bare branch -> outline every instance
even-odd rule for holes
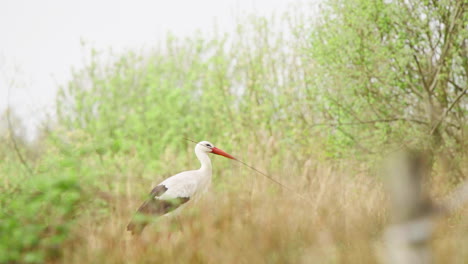
[[[20,150],[19,149],[15,136],[11,122],[10,115],[11,111],[10,108],[8,108],[6,117],[7,117],[8,126],[10,137],[10,139],[13,144],[14,149],[17,156],[22,164],[26,169],[31,176],[33,173],[32,169],[30,167],[23,156]]]
[[[458,9],[455,14],[453,18],[450,22],[450,25],[446,28],[446,32],[445,33],[446,39],[444,42],[444,46],[440,57],[439,62],[436,67],[437,67],[435,72],[432,77],[431,84],[428,89],[431,93],[435,90],[438,78],[436,77],[438,76],[447,56],[449,49],[452,45],[451,41],[453,38],[453,33],[455,30],[456,22],[459,17],[462,13],[460,9]]]
[[[450,79],[449,78],[448,82],[453,85],[456,89],[457,90],[462,92],[463,90],[464,89],[452,80]]]
[[[447,109],[444,114],[438,121],[434,127],[432,129],[430,133],[432,135],[438,128],[444,120],[448,115],[451,110],[458,102],[467,92],[468,91],[468,87],[466,87],[462,93],[460,93],[457,97]]]
[[[29,174],[30,175],[34,174],[33,173],[32,169],[30,167],[23,156],[20,150],[14,134],[13,127],[11,121],[10,114],[11,116],[10,99],[10,86],[8,86],[7,94],[8,106],[7,110],[6,115],[10,137],[11,142],[13,143],[13,147],[18,158]]]

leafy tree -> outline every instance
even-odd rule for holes
[[[316,26],[311,36],[312,46],[310,54],[316,65],[317,71],[312,77],[317,86],[323,87],[323,117],[336,125],[336,131],[331,136],[334,142],[341,142],[343,147],[353,146],[362,153],[372,153],[380,150],[380,142],[392,143],[397,142],[401,145],[410,145],[427,148],[434,154],[442,152],[454,158],[467,151],[466,136],[468,103],[466,95],[468,87],[468,2],[464,0],[453,1],[393,0],[388,1],[380,0],[373,1],[357,0],[332,0],[327,2],[324,14]]]

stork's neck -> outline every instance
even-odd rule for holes
[[[211,161],[207,153],[199,149],[196,149],[195,151],[196,155],[199,160],[201,164],[200,172],[201,171],[208,171],[211,176],[211,174],[212,168]]]

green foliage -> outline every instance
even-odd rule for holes
[[[274,30],[279,23],[274,20],[270,22],[261,18],[251,18],[252,25],[241,25],[234,36],[223,35],[212,38],[205,38],[199,35],[182,40],[170,36],[164,46],[142,57],[131,52],[108,64],[98,55],[93,56],[90,66],[77,73],[68,86],[62,90],[58,100],[60,121],[66,130],[86,134],[88,138],[86,149],[94,149],[100,155],[122,155],[135,151],[140,159],[146,161],[145,166],[153,171],[162,169],[159,157],[166,151],[185,151],[184,147],[192,143],[184,142],[184,137],[199,140],[207,139],[227,148],[237,144],[236,150],[256,144],[261,151],[267,148],[261,143],[273,138],[278,141],[299,148],[314,141],[314,131],[308,131],[307,125],[314,122],[314,117],[308,114],[315,108],[309,106],[305,97],[312,93],[307,85],[305,69],[298,69],[297,65],[306,57],[297,47],[304,39],[291,42]]]
[[[429,149],[436,153],[440,151],[453,157],[467,149],[464,136],[467,122],[466,117],[468,103],[465,96],[467,79],[466,41],[468,20],[466,1],[398,1],[329,0],[323,14],[311,35],[312,45],[309,56],[318,64],[313,76],[316,86],[321,87],[324,95],[320,103],[326,119],[334,121],[340,133],[333,133],[330,142],[348,142],[340,152],[352,152],[359,149],[364,153],[380,152],[383,146],[395,148],[404,145]]]
[[[21,165],[17,164],[6,166],[1,163],[2,175],[14,174],[16,177],[3,178],[6,185],[0,189],[0,201],[1,205],[0,216],[0,263],[42,263],[48,259],[53,259],[60,256],[60,248],[67,239],[71,228],[75,223],[74,219],[79,205],[83,200],[81,188],[77,176],[78,171],[74,167],[67,170],[62,170],[60,174],[45,173],[32,176],[19,174],[17,170]]]
[[[169,35],[167,41],[153,50],[144,52],[129,51],[121,54],[91,50],[90,63],[74,73],[72,80],[60,90],[57,99],[57,123],[50,131],[42,135],[38,157],[27,159],[33,169],[31,174],[19,160],[8,136],[0,135],[5,144],[0,151],[0,180],[4,183],[0,189],[0,263],[38,263],[62,259],[62,252],[71,252],[80,240],[112,242],[121,235],[137,198],[145,198],[151,183],[184,169],[197,167],[192,150],[194,145],[183,139],[207,140],[289,184],[308,191],[315,184],[316,208],[323,208],[318,218],[329,230],[343,230],[334,221],[354,214],[353,224],[370,223],[361,220],[370,208],[382,206],[377,183],[355,182],[351,171],[336,178],[334,170],[344,165],[336,160],[351,162],[360,161],[359,170],[373,167],[385,149],[406,146],[426,147],[436,152],[448,153],[452,164],[461,165],[466,158],[466,116],[468,102],[465,97],[467,77],[466,35],[467,19],[466,5],[459,1],[399,1],[329,0],[317,21],[298,11],[284,14],[281,18],[251,17],[240,24],[234,33],[226,34],[216,32],[210,37],[198,33],[184,40]],[[265,202],[277,199],[285,221],[305,222],[302,218],[290,217],[292,208],[302,211],[304,205],[279,197],[276,189],[264,186],[262,181],[223,160],[216,163],[215,175],[235,175],[234,179],[215,180],[215,190],[230,193],[230,199],[240,193],[245,196],[237,203],[240,220],[233,227],[229,201],[218,201],[228,217],[219,220],[224,229],[215,229],[216,240],[206,234],[207,241],[220,241],[231,247],[220,231],[230,231],[244,239],[245,233],[235,229],[252,220],[246,208],[272,206],[267,212],[276,220],[277,207]],[[286,252],[277,253],[276,248],[284,249],[299,261],[300,253],[293,250],[319,239],[334,242],[338,253],[353,240],[341,238],[349,232],[337,231],[333,238],[323,230],[311,232],[307,223],[302,241],[296,237],[296,225],[282,225],[267,233],[272,239],[259,239],[267,258],[280,263]],[[272,223],[259,214],[255,216],[268,224],[253,222],[246,225],[256,232]],[[336,203],[336,193],[343,193],[353,198],[346,207]],[[155,252],[169,259],[171,251],[159,247]],[[371,189],[374,199],[366,206],[366,195]],[[206,226],[211,229],[209,218],[192,230]],[[33,148],[25,143],[19,146],[21,153]],[[333,165],[325,169],[316,164],[332,161]],[[176,244],[183,247],[186,259],[190,259],[191,249]],[[101,258],[106,248],[92,248]],[[373,220],[371,234],[382,224]],[[343,214],[339,217],[329,213],[335,209]],[[289,237],[292,244],[284,243],[283,236]],[[363,234],[359,245],[367,246]],[[346,183],[345,191],[341,190],[342,182]],[[353,204],[365,213],[354,210]],[[237,187],[245,192],[233,192]],[[331,200],[322,204],[322,198]]]
[[[196,140],[208,139],[224,149],[241,151],[255,146],[256,152],[245,151],[249,154],[263,153],[262,158],[271,157],[267,164],[273,168],[281,165],[277,162],[292,153],[278,151],[278,142],[294,148],[312,140],[301,138],[306,128],[298,125],[298,120],[304,118],[304,114],[296,111],[302,107],[293,103],[296,99],[304,103],[302,96],[305,91],[304,72],[290,69],[301,60],[301,54],[280,34],[276,34],[273,28],[278,22],[251,17],[251,25],[241,25],[234,36],[220,35],[210,38],[199,35],[186,39],[168,38],[164,46],[144,56],[130,51],[107,63],[104,58],[109,55],[92,50],[91,60],[87,67],[75,73],[73,79],[59,93],[57,103],[58,125],[41,138],[44,152],[34,163],[32,175],[28,174],[11,150],[7,160],[0,165],[0,177],[8,183],[1,192],[0,262],[38,263],[59,258],[77,223],[92,215],[97,222],[100,215],[108,215],[109,207],[96,200],[87,199],[106,192],[121,193],[128,192],[126,181],[143,177],[154,180],[156,171],[161,178],[175,172],[171,165],[190,168],[195,165],[192,153],[193,144],[184,140],[184,136]],[[219,170],[229,163],[218,164]],[[21,170],[24,175],[19,176],[16,170]],[[140,196],[145,197],[145,189]]]

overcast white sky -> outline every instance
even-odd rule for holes
[[[60,0],[0,0],[0,114],[4,111],[9,103],[23,118],[27,123],[29,134],[45,115],[53,111],[55,96],[58,85],[66,82],[70,77],[70,67],[81,67],[84,53],[79,40],[83,39],[97,49],[106,49],[110,47],[115,51],[131,48],[137,49],[150,46],[163,38],[168,31],[180,36],[189,35],[198,29],[209,32],[216,20],[221,30],[230,30],[235,24],[236,16],[248,13],[264,14],[279,13],[297,0],[145,0],[78,0],[74,1]]]

